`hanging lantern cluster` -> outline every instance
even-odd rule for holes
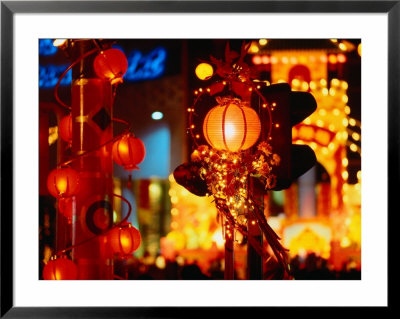
[[[59,165],[49,173],[47,180],[47,187],[50,194],[57,199],[58,212],[66,218],[70,224],[75,222],[76,207],[75,196],[80,190],[80,181],[79,172],[68,166],[74,161],[81,157],[97,151],[109,143],[113,143],[113,157],[116,163],[122,166],[127,170],[139,169],[138,165],[145,159],[145,147],[142,141],[137,138],[126,129],[121,135],[103,143],[97,148],[78,155]],[[122,83],[122,79],[128,68],[127,58],[121,50],[113,48],[103,50],[98,41],[93,40],[97,48],[84,53],[69,66],[60,77],[55,88],[55,98],[60,105],[71,111],[71,107],[62,102],[58,96],[57,90],[62,79],[72,67],[91,55],[97,54],[92,65],[97,76],[101,79],[108,81],[113,85]],[[137,250],[141,242],[141,236],[139,230],[126,222],[132,211],[130,203],[123,196],[112,194],[128,204],[129,211],[122,221],[100,234],[107,236],[110,247],[118,256],[126,256]],[[78,278],[78,269],[75,263],[66,257],[65,252],[85,243],[87,239],[55,253],[46,264],[42,272],[43,280],[73,280]],[[59,124],[59,137],[71,146],[72,142],[73,120],[71,113],[62,118]],[[73,44],[73,40],[63,41],[63,49],[67,50],[69,45]],[[112,118],[112,120],[127,124],[124,120]],[[100,235],[96,235],[89,240],[95,239]]]

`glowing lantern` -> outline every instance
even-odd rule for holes
[[[44,280],[76,280],[78,276],[78,272],[76,264],[65,256],[54,259],[50,259],[44,268],[42,274]]]
[[[66,142],[71,143],[72,141],[72,117],[73,116],[69,115],[62,118],[59,124],[59,133],[61,138]]]
[[[138,229],[129,224],[119,227],[115,227],[109,234],[109,239],[111,247],[114,252],[115,253],[123,255],[127,255],[131,254],[136,251],[139,247],[141,243],[141,235]]]
[[[195,72],[196,76],[201,80],[206,80],[210,78],[213,74],[213,68],[210,64],[206,63],[201,63],[196,67]]]
[[[98,77],[109,80],[113,83],[122,82],[122,76],[126,73],[128,66],[127,59],[125,55],[122,51],[118,49],[113,48],[102,51],[97,55],[94,61],[94,70]]]
[[[260,120],[257,114],[252,108],[234,103],[228,103],[225,105],[218,105],[210,110],[207,114],[203,123],[203,133],[208,143],[214,148],[221,150],[226,150],[232,152],[236,152],[250,148],[258,140],[261,128]]]
[[[142,141],[138,138],[137,138],[132,134],[127,134],[113,144],[113,158],[116,163],[124,167],[124,169],[129,170],[140,169],[136,166],[143,161],[145,157],[145,147]]]
[[[67,167],[58,168],[51,171],[48,177],[47,182],[47,188],[51,195],[57,198],[67,197],[75,195],[77,192],[79,184],[79,176],[78,172],[71,168]]]

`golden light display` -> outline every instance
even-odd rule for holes
[[[331,229],[329,225],[324,224],[319,221],[307,221],[295,222],[295,223],[286,225],[283,233],[285,245],[289,248],[289,252],[292,257],[299,255],[305,255],[309,253],[315,253],[320,256],[327,259],[330,257],[330,243],[332,238]]]
[[[186,250],[197,249],[202,249],[207,250],[211,248],[216,240],[213,235],[219,227],[217,219],[217,210],[211,199],[207,197],[200,197],[193,194],[175,182],[173,175],[169,175],[170,187],[169,194],[171,201],[171,231],[167,234],[166,239],[172,245],[167,248],[168,244],[164,244],[164,252],[168,255],[174,255],[174,253],[167,253],[172,250],[184,255]]]
[[[350,247],[360,247],[360,232],[361,226],[356,212],[360,211],[361,195],[361,178],[357,175],[358,181],[355,185],[348,184],[349,174],[348,170],[349,166],[348,151],[361,154],[361,123],[350,116],[351,110],[347,93],[349,84],[339,78],[333,78],[329,80],[328,69],[340,68],[348,61],[346,53],[353,49],[349,42],[332,39],[332,43],[338,46],[336,53],[321,49],[301,50],[303,49],[268,51],[267,56],[263,50],[254,50],[253,63],[260,66],[267,65],[271,68],[271,79],[273,83],[286,82],[290,84],[293,91],[303,91],[312,93],[316,100],[318,107],[316,111],[302,123],[295,126],[292,131],[293,142],[297,144],[308,144],[314,151],[318,161],[326,170],[329,177],[329,183],[315,185],[318,201],[313,222],[330,229],[331,236],[319,234],[312,230],[312,235],[318,237],[320,243],[324,241],[326,248],[323,256],[343,260],[345,254],[337,248],[333,250],[327,250],[329,244],[346,249]],[[289,233],[285,231],[289,224],[302,219],[298,216],[299,194],[299,187],[295,185],[285,191],[285,213],[291,215],[282,221],[282,234],[285,244],[289,245],[291,257],[297,251],[303,251],[307,245],[307,238],[311,237],[309,232],[305,233],[290,244],[287,237]],[[309,249],[312,251],[321,254],[321,249]],[[356,49],[361,57],[361,44]]]

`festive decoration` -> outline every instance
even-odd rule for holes
[[[217,98],[219,105],[211,109],[207,114],[203,123],[203,133],[208,143],[214,148],[220,150],[224,150],[232,152],[236,152],[250,148],[256,142],[259,137],[261,126],[259,118],[256,112],[251,108],[245,105],[241,100],[228,98]]]
[[[141,243],[141,236],[139,230],[134,227],[129,223],[115,228],[111,230],[108,237],[111,245],[112,250],[116,253],[124,256],[131,254],[136,251],[139,247]]]
[[[248,237],[247,230],[247,223],[251,222],[258,223],[262,231],[278,260],[287,273],[289,273],[286,250],[279,242],[279,238],[266,221],[263,213],[260,209],[261,205],[253,196],[249,188],[250,177],[256,178],[264,185],[265,189],[273,188],[275,181],[273,174],[271,174],[272,167],[278,165],[280,160],[276,154],[273,154],[270,145],[266,142],[261,142],[257,147],[257,151],[253,154],[246,152],[239,152],[235,153],[212,149],[205,145],[201,145],[192,153],[191,158],[194,163],[182,165],[187,166],[196,166],[200,167],[198,170],[190,171],[198,173],[200,178],[204,179],[208,189],[207,193],[213,195],[216,207],[221,215],[227,222],[225,230],[231,238],[234,236],[232,230],[237,230],[246,238],[257,251],[261,255],[267,258],[267,254],[259,244],[252,237]],[[175,171],[174,175],[179,177],[179,172],[184,169],[189,170],[181,165]],[[195,180],[199,177],[193,177],[188,180]]]
[[[138,169],[137,165],[144,159],[145,151],[143,143],[129,132],[130,128],[129,123],[121,119],[113,118],[106,112],[111,109],[111,104],[116,92],[114,84],[121,83],[127,68],[127,60],[122,51],[115,49],[102,50],[104,46],[99,40],[68,40],[62,48],[76,58],[60,77],[54,89],[57,102],[72,113],[82,115],[75,118],[81,128],[90,112],[94,112],[93,120],[101,130],[94,132],[88,139],[84,133],[80,135],[77,145],[72,144],[72,131],[78,127],[72,125],[72,115],[65,116],[59,123],[60,137],[71,145],[72,157],[60,164],[48,175],[47,186],[50,194],[58,199],[58,212],[66,217],[70,226],[63,228],[65,232],[62,236],[68,237],[72,230],[72,244],[66,247],[60,247],[54,254],[44,268],[43,278],[52,280],[73,279],[113,279],[113,268],[111,248],[123,255],[131,253],[137,249],[140,244],[140,232],[135,228],[126,225],[132,210],[130,202],[120,195],[110,193],[107,189],[112,189],[112,179],[108,173],[112,173],[111,144],[115,142],[114,160],[128,170]],[[73,82],[71,93],[72,106],[68,106],[59,99],[57,91],[63,77],[80,62],[80,80]],[[80,176],[80,170],[87,170],[88,165],[92,165],[93,158],[99,154],[100,149],[102,156],[108,156],[107,163],[110,163],[104,172],[97,170],[89,177],[84,174]],[[119,224],[113,224],[113,197],[118,197],[128,205],[129,211]],[[120,135],[112,137],[111,121],[122,123],[128,126]],[[115,240],[105,240],[114,231],[118,236],[118,247],[115,246]],[[77,264],[65,257],[65,252],[73,250],[72,255]],[[84,78],[92,73],[92,66],[100,79]],[[93,63],[86,63],[85,59],[94,54],[98,54]],[[77,171],[68,166],[75,161],[79,161],[74,167]],[[83,258],[90,261],[82,264],[78,261]],[[84,144],[83,150],[77,146],[80,142]],[[81,214],[75,219],[77,210]],[[79,193],[81,187],[85,194]]]
[[[51,195],[57,198],[67,197],[75,195],[77,193],[79,185],[79,173],[73,169],[69,167],[60,167],[62,168],[57,168],[51,171],[48,177],[47,182],[48,191],[49,191]]]
[[[71,143],[72,141],[72,116],[70,115],[66,115],[68,116],[63,117],[60,122],[59,125],[59,133],[61,138],[66,142]]]
[[[200,175],[199,171],[202,165],[192,162],[190,163],[185,163],[181,165],[175,169],[173,175],[176,181],[187,189],[192,193],[198,196],[205,196],[208,192],[208,188],[207,184],[204,180]],[[192,152],[192,158],[199,158],[198,151]]]
[[[228,44],[225,51],[225,61],[221,61],[211,57],[211,61],[216,67],[216,75],[223,78],[204,89],[195,90],[196,99],[192,107],[188,108],[189,116],[189,128],[196,147],[191,155],[191,162],[182,164],[174,170],[174,176],[177,182],[193,193],[201,196],[212,195],[223,225],[224,237],[234,241],[236,231],[242,234],[242,240],[247,240],[257,253],[265,258],[269,258],[269,255],[255,238],[248,234],[248,225],[258,223],[261,230],[278,261],[287,274],[289,270],[286,249],[279,243],[279,238],[268,224],[262,210],[262,205],[254,195],[253,188],[254,183],[267,190],[273,188],[276,181],[272,171],[273,167],[279,165],[280,159],[273,151],[268,141],[270,136],[272,124],[272,117],[271,110],[277,106],[275,102],[268,103],[258,90],[262,87],[260,82],[253,82],[253,72],[243,60],[251,44],[243,44],[240,55],[230,51]],[[206,140],[211,146],[197,144],[200,135],[194,131],[195,127],[192,121],[197,103],[205,93],[214,96],[218,104],[209,111],[203,120],[203,133]],[[255,109],[266,111],[268,120],[264,122],[263,139],[252,152],[248,150],[260,139],[261,125],[259,117]],[[254,93],[257,99],[251,98]]]
[[[60,257],[50,259],[43,269],[42,275],[44,280],[74,280],[78,279],[78,273],[76,264],[64,255]]]
[[[112,48],[100,52],[95,58],[93,66],[96,73],[98,77],[109,80],[114,83],[122,82],[122,77],[126,72],[128,67],[128,63],[125,54],[119,49]]]

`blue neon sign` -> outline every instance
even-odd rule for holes
[[[134,82],[154,79],[163,75],[165,70],[167,54],[166,48],[161,47],[157,47],[146,55],[144,55],[138,50],[131,51],[127,57],[128,63],[127,71],[123,77],[126,82]],[[68,66],[69,65],[54,65],[51,64],[47,65],[39,65],[39,88],[51,88],[55,86],[59,78]],[[61,81],[60,86],[70,85],[72,80],[72,73],[70,70]],[[46,41],[42,46],[42,52],[48,52],[45,54],[49,55],[50,50],[48,46],[50,44]],[[50,39],[52,48],[57,48],[53,46],[52,42]]]
[[[146,55],[143,55],[140,51],[136,50],[132,51],[127,57],[128,61],[128,68],[124,78],[126,81],[133,82],[137,81],[154,79],[160,77],[164,73],[166,61],[167,53],[164,47],[157,47]]]
[[[39,88],[54,88],[57,83],[59,79],[63,72],[67,69],[69,65],[54,65],[51,64],[47,65],[39,65]],[[69,70],[65,76],[61,79],[60,86],[70,85],[72,80],[72,70]]]
[[[44,56],[50,56],[54,55],[57,51],[58,49],[57,47],[53,45],[53,40],[51,39],[39,39],[39,55]]]

